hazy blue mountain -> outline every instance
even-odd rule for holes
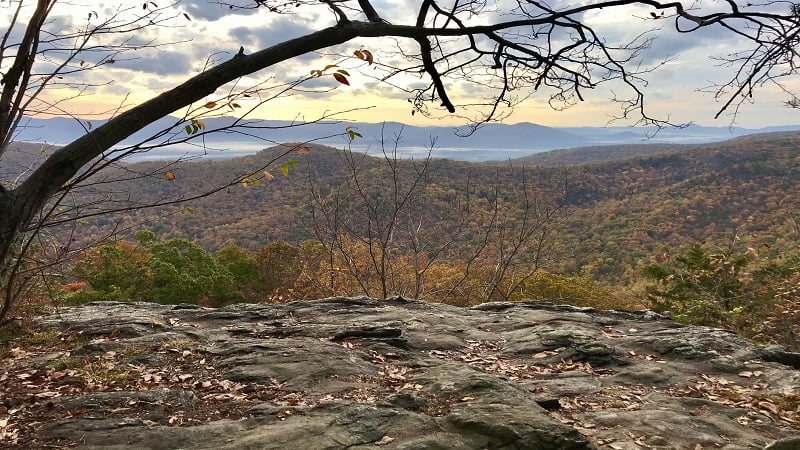
[[[156,136],[148,145],[155,148],[130,160],[169,159],[179,156],[204,154],[212,158],[226,158],[250,154],[277,143],[312,141],[340,147],[346,146],[348,142],[344,135],[346,127],[354,127],[363,137],[353,142],[353,149],[379,155],[381,148],[392,152],[397,140],[397,152],[403,156],[424,157],[432,146],[435,157],[469,161],[504,160],[518,158],[550,150],[603,145],[644,144],[691,144],[715,142],[755,133],[770,131],[800,130],[800,125],[749,129],[734,127],[707,127],[692,125],[685,128],[667,128],[659,130],[653,127],[579,127],[553,128],[531,123],[505,124],[486,124],[471,133],[465,128],[405,125],[397,122],[367,123],[336,121],[301,124],[287,121],[249,120],[239,122],[240,128],[230,129],[238,120],[231,117],[205,119],[206,131],[215,131],[192,143],[182,142],[187,136],[184,122],[172,117],[166,117],[152,124],[125,141],[127,145]],[[65,144],[86,133],[87,129],[101,125],[103,121],[81,122],[73,118],[27,119],[14,140],[20,141]],[[170,126],[172,132],[165,134],[159,133]]]
[[[580,137],[593,140],[597,144],[614,144],[659,143],[694,144],[721,141],[749,134],[779,130],[765,129],[748,129],[737,127],[707,127],[696,125],[690,125],[683,128],[669,128],[643,127],[639,128],[625,127],[607,127],[603,128],[591,127],[580,127],[560,128],[564,131]],[[783,131],[800,130],[800,125],[790,127],[776,127]]]

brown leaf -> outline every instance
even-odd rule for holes
[[[364,54],[369,65],[372,65],[374,61],[373,54],[368,50],[363,50],[363,54]]]
[[[36,398],[40,398],[40,399],[57,397],[61,395],[60,393],[53,391],[43,391],[45,392],[41,392],[34,395]]]
[[[378,441],[374,444],[378,445],[383,446],[381,445],[386,445],[394,441],[395,439],[387,435],[385,435]]]
[[[339,73],[334,73],[333,76],[339,83],[349,86],[350,84],[346,77],[346,76],[343,75]]]
[[[771,402],[767,401],[759,401],[758,403],[758,407],[762,410],[766,411],[774,415],[779,415],[780,413],[780,409],[778,406]]]

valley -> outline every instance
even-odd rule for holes
[[[456,197],[485,204],[494,199],[493,188],[505,199],[508,214],[521,213],[521,177],[530,192],[564,204],[559,220],[552,225],[542,257],[542,266],[551,271],[588,277],[608,283],[635,284],[639,270],[657,255],[672,253],[698,242],[726,243],[737,236],[752,247],[766,245],[787,250],[797,245],[797,217],[799,206],[800,133],[787,132],[743,137],[720,143],[691,146],[623,146],[554,151],[500,163],[477,163],[432,159],[425,181],[429,205],[442,214],[426,226],[455,227],[461,216],[452,212]],[[84,190],[86,196],[106,202],[82,207],[81,212],[90,214],[111,204],[126,208],[158,202],[171,202],[231,183],[253,170],[256,180],[268,171],[274,181],[245,184],[239,182],[216,193],[194,201],[82,219],[79,236],[82,242],[96,241],[113,229],[121,239],[144,227],[160,236],[187,238],[213,252],[230,242],[251,249],[279,240],[295,243],[314,238],[309,208],[312,196],[331,192],[349,176],[346,152],[329,147],[309,145],[309,154],[290,153],[284,156],[277,146],[254,155],[223,161],[202,161],[171,164],[144,161],[113,170],[142,175],[114,182],[112,190],[99,183]],[[360,156],[358,169],[366,179],[387,178],[386,159]],[[281,174],[280,166],[291,160],[293,164],[287,175]],[[412,162],[399,160],[396,164],[409,168]],[[167,170],[176,176],[174,180],[165,179]],[[108,172],[107,179],[116,179],[121,175]]]

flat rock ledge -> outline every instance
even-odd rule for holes
[[[42,319],[43,328],[65,343],[58,352],[19,351],[2,361],[0,384],[7,393],[14,382],[17,394],[0,400],[0,427],[9,447],[107,449],[499,449],[800,449],[800,356],[778,347],[756,347],[725,330],[680,325],[656,313],[603,311],[538,302],[488,303],[467,309],[405,299],[333,298],[276,305],[238,304],[219,309],[140,303],[96,303],[63,309]]]

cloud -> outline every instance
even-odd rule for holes
[[[258,13],[259,11],[254,0],[228,0],[219,3],[207,0],[184,0],[179,4],[192,19],[197,20],[216,21],[234,15],[241,15],[248,16]]]
[[[290,39],[306,35],[316,30],[308,23],[304,20],[293,21],[283,20],[273,20],[269,25],[256,27],[252,26],[239,26],[232,29],[228,32],[229,36],[234,40],[240,42],[246,49],[250,48],[254,51],[258,49],[263,49]]]
[[[102,83],[114,80],[104,91],[110,97],[132,92],[143,98],[172,87],[199,72],[209,57],[216,63],[230,59],[242,45],[248,54],[296,37],[302,36],[333,24],[334,14],[323,3],[305,4],[297,9],[292,6],[292,14],[276,14],[263,8],[254,8],[256,0],[183,0],[175,4],[173,12],[188,13],[192,20],[188,22],[178,14],[176,22],[164,27],[147,26],[138,32],[127,36],[129,45],[155,42],[167,44],[162,50],[145,49],[124,53],[115,58],[118,62],[70,78],[70,82]],[[578,18],[594,28],[609,46],[628,43],[641,33],[650,30],[657,39],[628,66],[654,67],[668,58],[676,58],[655,72],[643,75],[649,83],[644,92],[660,105],[697,103],[695,110],[709,106],[708,101],[695,95],[695,89],[732,75],[733,68],[716,67],[708,54],[725,55],[744,48],[734,34],[719,27],[711,27],[686,34],[676,32],[673,19],[651,20],[649,13],[654,9],[647,6],[635,8],[608,8],[587,13]],[[414,62],[401,61],[396,51],[400,46],[412,53],[418,49],[414,41],[373,38],[363,38],[316,53],[305,54],[248,77],[237,86],[267,80],[274,85],[308,75],[312,69],[321,69],[327,64],[341,64],[353,74],[350,87],[340,86],[329,76],[311,80],[294,94],[310,108],[325,106],[330,109],[344,109],[357,102],[380,105],[396,98],[401,109],[408,94],[399,89],[356,74],[354,61],[343,61],[338,55],[349,55],[360,46],[372,50],[378,64],[364,71],[376,78],[375,66],[405,66]],[[374,7],[385,19],[394,24],[414,24],[420,0],[371,0]],[[531,9],[533,4],[514,0],[473,3],[484,5],[484,12],[470,19],[470,23],[483,23],[510,19],[508,13],[521,6]],[[456,103],[498,93],[488,91],[485,85],[464,83],[458,76],[445,79],[449,93]],[[64,6],[48,25],[50,31],[62,32],[86,25],[86,13]],[[572,111],[596,111],[610,103],[606,92],[613,84],[587,93],[587,101]],[[426,87],[430,79],[410,74],[394,77],[389,81],[403,88]],[[555,9],[586,4],[586,0],[552,0],[549,4]],[[50,65],[36,66],[43,70],[50,69],[64,57],[51,50]],[[728,8],[725,2],[707,2],[697,7],[705,8]],[[493,45],[478,36],[479,48],[490,51]],[[554,45],[569,41],[569,33],[560,33]],[[119,10],[94,6],[102,16]],[[534,98],[546,100],[549,90],[543,88]],[[345,9],[352,19],[362,19],[355,9]],[[342,7],[358,8],[354,0],[339,3]],[[99,53],[86,55],[87,63],[101,58]],[[543,37],[532,44],[547,47],[550,43]],[[507,34],[519,43],[524,36]],[[530,33],[532,29],[518,29],[519,33]],[[439,63],[440,70],[448,67],[448,63]],[[229,3],[241,8],[229,9]],[[102,36],[104,44],[111,36]],[[478,63],[489,66],[489,60]]]
[[[115,68],[125,69],[137,72],[162,76],[179,75],[187,75],[191,73],[193,69],[193,65],[189,56],[184,53],[173,51],[163,51],[159,52],[152,52],[147,56],[130,59],[122,59],[114,64]]]
[[[724,54],[735,40],[731,33],[721,29],[702,29],[689,34],[680,33],[673,28],[669,27],[652,33],[653,41],[649,48],[642,55],[641,61],[646,64],[656,64],[668,58],[675,57],[681,57],[695,59],[707,59],[711,52],[718,48]]]

